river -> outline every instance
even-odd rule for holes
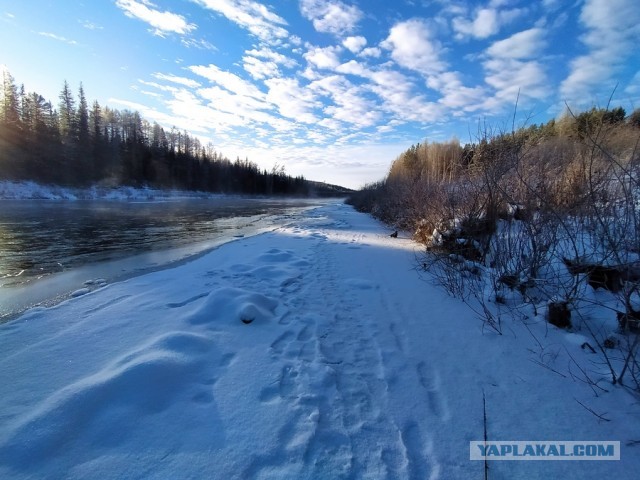
[[[187,260],[234,239],[277,228],[309,208],[322,204],[328,200],[221,197],[209,199],[183,199],[156,201],[103,201],[0,200],[0,321],[9,319],[28,308],[37,305],[49,306],[67,298],[74,292],[89,291],[111,282]]]

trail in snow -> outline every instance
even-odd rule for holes
[[[281,321],[289,327],[271,345],[274,358],[283,364],[276,388],[267,386],[261,395],[262,401],[271,401],[277,394],[282,401],[288,402],[295,415],[283,428],[283,452],[272,457],[272,462],[288,470],[293,462],[301,464],[301,474],[308,472],[312,477],[359,478],[367,474],[395,478],[426,478],[437,464],[433,459],[426,459],[416,418],[395,418],[389,407],[390,392],[397,381],[396,369],[404,365],[393,365],[398,339],[394,337],[391,347],[384,350],[380,342],[388,343],[393,331],[381,332],[377,321],[380,314],[394,326],[399,314],[375,302],[362,302],[360,291],[369,290],[374,294],[380,290],[379,280],[368,267],[365,277],[350,277],[349,273],[358,249],[369,246],[357,243],[364,235],[340,230],[350,225],[340,222],[321,223],[327,219],[320,218],[313,226],[318,229],[309,235],[316,240],[311,247],[312,267],[307,270],[304,283],[291,303],[292,311],[301,313],[288,316]],[[266,464],[268,459],[257,459],[246,473],[253,474]],[[342,249],[329,244],[325,229],[333,230],[332,238]],[[299,437],[300,430],[306,432],[303,442]],[[304,231],[293,229],[294,236]],[[303,312],[323,312],[311,315]]]
[[[410,240],[389,238],[380,224],[342,204],[319,208],[273,232],[226,245],[188,264],[116,283],[48,309],[35,309],[0,328],[0,478],[208,478],[375,479],[482,478],[484,464],[469,461],[469,441],[482,439],[482,392],[486,391],[491,439],[633,440],[639,421],[626,394],[614,392],[608,399],[586,400],[596,409],[618,405],[611,424],[599,425],[589,413],[575,407],[572,397],[584,395],[582,387],[530,363],[529,340],[513,327],[513,338],[482,335],[480,323],[462,306],[419,278],[415,269],[414,245]],[[549,478],[559,475],[610,474],[629,479],[638,463],[630,446],[619,462],[492,462],[491,471],[494,478]],[[561,332],[550,343],[565,341]]]

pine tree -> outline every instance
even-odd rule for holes
[[[79,89],[78,100],[79,100],[77,114],[77,128],[78,138],[80,145],[88,145],[90,140],[89,123],[89,115],[87,102],[85,96],[83,87],[81,82]]]
[[[8,71],[4,70],[3,76],[2,102],[0,105],[0,121],[3,128],[15,131],[19,130],[20,126],[19,100],[18,91],[14,79]]]
[[[20,114],[19,95],[14,79],[8,71],[4,70],[3,74],[2,97],[0,103],[0,178],[21,179],[27,175],[23,160],[22,148],[24,144]]]
[[[59,96],[59,123],[61,138],[66,143],[72,143],[77,137],[76,133],[77,129],[75,103],[68,82],[65,80],[63,88]]]
[[[101,108],[98,102],[94,100],[92,107],[89,117],[90,130],[94,143],[99,140],[102,136],[102,113]]]
[[[93,170],[91,173],[91,179],[95,181],[99,180],[105,176],[107,167],[106,160],[106,151],[103,132],[103,125],[102,110],[98,102],[94,100],[89,116],[89,125],[90,141],[92,146]]]

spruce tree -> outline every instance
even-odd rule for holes
[[[10,73],[4,69],[3,73],[2,96],[0,103],[0,178],[16,179],[20,179],[24,178],[26,174],[22,160],[22,147],[23,143],[18,90],[14,80]]]
[[[59,104],[59,124],[61,136],[63,140],[72,140],[75,136],[75,102],[67,81],[65,80],[63,88],[59,96],[60,103]]]

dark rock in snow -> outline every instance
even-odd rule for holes
[[[619,292],[623,285],[624,276],[621,268],[588,263],[584,263],[579,260],[570,260],[563,257],[563,261],[571,275],[586,274],[588,283],[593,289],[603,288],[615,293]]]
[[[567,302],[550,302],[548,305],[547,319],[549,323],[560,328],[568,328],[572,327],[570,319],[572,315]]]
[[[631,332],[640,333],[640,311],[631,310],[627,312],[617,312],[617,318],[620,330],[624,331],[628,329]]]

